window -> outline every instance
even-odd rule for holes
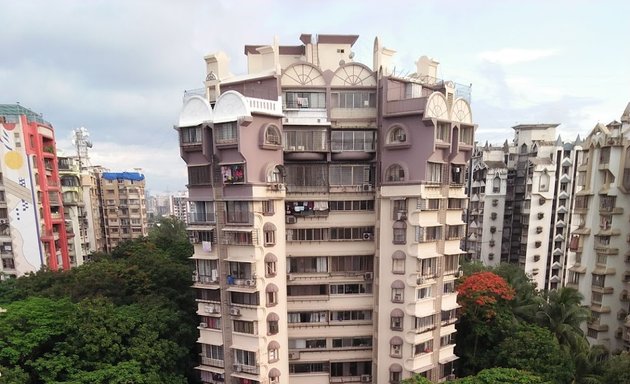
[[[329,201],[329,207],[331,211],[374,211],[374,200],[352,200],[348,201]]]
[[[274,306],[278,304],[278,287],[274,284],[268,284],[266,288],[266,303],[267,307]]]
[[[222,361],[224,360],[223,347],[224,346],[206,344],[205,347],[205,357],[216,360]]]
[[[325,96],[325,92],[306,92],[288,91],[284,93],[284,98],[285,103],[284,108],[293,109],[303,109],[307,108],[314,109],[326,109]]]
[[[364,337],[355,337],[333,338],[332,341],[332,348],[363,348],[372,346],[372,336],[366,336]]]
[[[227,122],[229,123],[216,124],[214,128],[215,132],[215,139],[217,144],[233,144],[237,143],[237,122]]]
[[[330,166],[329,182],[331,186],[347,186],[371,184],[372,175],[372,171],[371,167],[363,165],[336,165],[334,164]]]
[[[405,272],[405,262],[406,256],[404,252],[400,251],[397,251],[393,254],[392,259],[392,273],[397,274],[404,274]]]
[[[444,259],[444,274],[448,274],[456,272],[459,268],[459,255],[445,255],[443,261]]]
[[[423,354],[432,352],[433,346],[433,340],[428,340],[428,341],[418,344],[414,345],[413,350],[413,355],[415,356]]]
[[[276,230],[276,226],[271,223],[266,223],[263,227],[264,241],[264,245],[267,246],[274,246],[276,243],[276,236],[275,238]]]
[[[270,363],[275,362],[279,360],[279,350],[280,346],[278,342],[274,341],[271,341],[268,345],[268,359]]]
[[[417,299],[421,300],[424,299],[431,298],[432,296],[432,287],[430,286],[426,287],[423,287],[418,289],[417,292]]]
[[[416,226],[415,241],[420,243],[427,242],[439,241],[442,237],[442,226],[428,227],[424,227]]]
[[[455,293],[455,282],[453,281],[443,282],[443,293],[446,294],[450,294]]]
[[[592,286],[598,287],[602,288],[605,287],[605,280],[606,276],[605,275],[601,275],[593,274],[592,277]]]
[[[321,349],[326,348],[326,341],[325,337],[320,339],[288,339],[288,347],[291,349]]]
[[[340,92],[331,92],[332,108],[376,108],[376,93],[372,91],[342,91]]]
[[[393,226],[393,243],[396,244],[405,244],[406,242],[406,230],[407,226],[405,222],[401,220],[400,221],[396,221]]]
[[[324,164],[318,164],[300,165],[292,164],[286,166],[287,174],[286,182],[289,187],[328,187],[328,167]]]
[[[245,183],[245,168],[244,164],[233,164],[231,165],[225,165],[221,166],[222,179],[224,184],[228,184]]]
[[[464,178],[463,165],[460,165],[454,164],[452,165],[451,166],[451,183],[454,184],[463,184],[464,182]]]
[[[348,283],[346,284],[330,284],[330,295],[343,295],[366,294],[372,294],[372,283]]]
[[[498,175],[493,179],[493,183],[492,192],[495,193],[500,193],[501,181],[500,177]]]
[[[289,273],[328,273],[328,258],[324,256],[322,257],[292,257],[288,259],[288,263]]]
[[[550,178],[550,177],[546,170],[540,175],[540,181],[539,190],[545,192],[549,190]]]
[[[402,331],[403,329],[403,324],[404,314],[402,310],[398,309],[393,309],[390,315],[390,328],[393,330]]]
[[[403,340],[399,336],[395,336],[390,339],[390,357],[401,358],[402,356],[402,350]]]
[[[237,349],[234,349],[234,360],[235,364],[238,364],[242,365],[255,367],[257,365],[256,356],[255,352]]]
[[[330,311],[330,321],[368,321],[372,320],[372,310],[349,310],[345,311]]]
[[[279,331],[279,317],[278,315],[274,313],[270,313],[267,317],[267,334],[270,335],[274,335],[278,333]]]
[[[610,147],[602,147],[601,149],[600,147],[599,161],[600,165],[606,165],[609,163],[610,159]]]
[[[401,165],[395,164],[389,167],[386,172],[386,180],[392,182],[396,182],[405,181],[405,172]]]
[[[373,265],[373,256],[336,256],[330,258],[330,272],[340,272],[344,273],[351,272],[371,272],[374,270]]]
[[[256,306],[260,305],[258,292],[254,293],[230,292],[230,303],[237,305],[251,305]]]
[[[262,201],[262,214],[266,216],[270,216],[274,214],[274,201],[272,200],[264,200],[266,201]]]
[[[331,148],[332,152],[353,151],[373,152],[376,148],[375,131],[351,131],[346,130],[342,131],[331,131]]]
[[[281,135],[280,131],[277,126],[273,125],[268,125],[265,130],[264,138],[265,144],[270,145],[276,145],[278,146],[282,145]]]
[[[188,166],[188,181],[189,185],[207,185],[211,184],[211,167],[208,165],[201,166]]]
[[[391,144],[401,144],[406,143],[406,134],[405,130],[401,127],[396,127],[391,129],[388,135],[388,143]]]
[[[202,141],[202,128],[199,126],[195,127],[184,127],[180,128],[181,138],[181,144],[185,145],[186,144],[200,144]]]
[[[473,145],[474,129],[474,128],[469,126],[465,126],[461,126],[460,142],[470,145]]]
[[[404,301],[404,292],[405,284],[401,280],[397,280],[392,283],[391,288],[391,301],[395,303],[403,303]]]
[[[436,132],[436,140],[448,143],[450,141],[450,137],[451,131],[450,123],[443,122],[439,122],[437,123]]]
[[[443,164],[439,163],[433,163],[429,162],[428,164],[427,162],[427,174],[426,181],[428,182],[437,183],[441,183],[442,181],[442,168]]]
[[[328,315],[326,311],[320,311],[316,312],[288,312],[288,324],[311,323],[326,323],[328,320]]]
[[[328,151],[327,136],[327,132],[324,130],[319,130],[309,129],[307,130],[303,129],[301,130],[284,130],[284,150],[291,152],[301,152],[303,151],[314,152]]]
[[[233,320],[233,332],[249,334],[256,334],[255,323],[250,321]]]
[[[252,219],[250,213],[249,202],[243,201],[226,201],[226,219],[227,223],[234,224],[250,224],[250,219]]]
[[[446,335],[441,337],[440,342],[440,346],[444,346],[451,345],[455,344],[456,341],[454,332],[450,334]]]
[[[276,276],[277,272],[277,257],[273,254],[270,253],[265,256],[265,273],[266,277],[272,277]]]
[[[622,183],[623,187],[627,190],[630,190],[630,148],[627,148],[625,154],[624,166]]]

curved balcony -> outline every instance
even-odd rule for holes
[[[409,303],[405,308],[405,312],[409,315],[419,317],[425,316],[430,313],[435,313],[435,298],[431,298],[421,299],[415,302]]]
[[[433,355],[432,351],[428,350],[427,352],[411,358],[406,359],[404,363],[405,369],[411,371],[417,371],[421,370],[425,368],[432,367],[433,363]]]

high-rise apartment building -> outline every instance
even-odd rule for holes
[[[199,369],[203,383],[397,383],[417,372],[435,381],[444,381],[452,371],[457,302],[454,283],[458,273],[461,240],[464,235],[463,211],[467,204],[464,186],[464,168],[473,151],[474,129],[469,102],[470,88],[436,78],[438,62],[422,56],[413,75],[397,77],[390,64],[395,51],[383,47],[376,38],[372,67],[353,61],[352,47],[359,36],[301,34],[301,46],[249,45],[245,47],[249,73],[235,77],[229,72],[228,59],[223,53],[206,56],[207,72],[204,89],[186,93],[178,124],[181,154],[187,166],[190,209],[188,228],[197,268],[193,278],[197,294],[201,353]]]
[[[121,242],[146,236],[148,235],[148,223],[145,199],[145,176],[138,172],[103,172],[99,173],[97,183],[100,202],[100,214],[105,248],[105,252],[110,252]]]
[[[583,145],[584,155],[578,165],[577,174],[577,191],[572,216],[577,226],[570,239],[569,268],[567,285],[578,289],[585,297],[585,304],[590,306],[592,317],[587,326],[587,335],[590,343],[606,345],[611,351],[630,350],[630,307],[630,252],[628,252],[630,241],[630,226],[628,226],[628,215],[630,211],[630,104],[628,104],[619,122],[615,121],[607,125],[597,124],[585,140]]]
[[[174,194],[170,196],[170,215],[180,220],[185,223],[189,222],[188,221],[188,215],[189,211],[188,206],[188,195],[187,191],[183,191]]]
[[[0,104],[0,160],[1,173],[0,182],[0,254],[2,261],[0,272],[10,276],[18,276],[39,270],[43,265],[53,270],[70,268],[71,264],[69,254],[65,220],[60,191],[55,139],[52,125],[36,113],[19,105]]]
[[[495,265],[501,262],[518,263],[537,284],[539,289],[555,289],[563,285],[567,265],[566,259],[572,223],[569,211],[573,201],[575,174],[578,161],[582,157],[579,137],[574,143],[564,142],[556,135],[557,124],[526,124],[513,127],[516,136],[512,145],[490,146],[477,147],[471,162],[470,199],[470,208],[467,213],[469,228],[466,244],[474,259],[482,261],[485,265]]]

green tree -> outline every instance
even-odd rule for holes
[[[179,260],[183,260],[187,261],[193,254],[193,247],[188,238],[186,228],[186,224],[182,221],[174,217],[162,217],[159,220],[151,230],[149,234],[149,239],[159,248],[167,252],[172,257]]]
[[[626,352],[621,353],[621,354],[611,357],[605,365],[605,369],[600,382],[608,384],[625,384],[630,383],[630,354]]]
[[[584,351],[588,351],[588,343],[580,326],[590,318],[590,311],[581,305],[583,297],[578,291],[572,288],[564,287],[556,291],[551,291],[548,295],[546,301],[536,315],[538,324],[548,329],[553,333],[560,344],[568,348],[574,354]]]
[[[559,384],[570,383],[574,375],[575,370],[567,351],[563,349],[549,330],[532,324],[521,324],[516,329],[513,334],[506,337],[496,348],[497,352],[495,364],[500,367],[514,368],[536,373],[545,379]]]
[[[514,297],[509,303],[512,309],[515,320],[522,322],[534,322],[536,313],[544,302],[536,288],[536,285],[529,276],[527,276],[522,268],[515,264],[506,263],[502,263],[492,270],[492,271],[506,280],[509,285],[513,288],[515,293]]]
[[[542,379],[541,377],[526,371],[510,368],[489,368],[481,371],[476,375],[463,378],[454,381],[454,384],[550,384],[549,382]]]
[[[409,378],[402,380],[401,384],[431,384],[432,382],[426,378],[418,374],[416,374]]]

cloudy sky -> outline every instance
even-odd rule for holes
[[[521,123],[561,123],[559,134],[565,139],[587,134],[597,122],[607,123],[619,117],[630,99],[630,1],[489,1],[361,0],[329,1],[153,0],[0,0],[0,103],[19,103],[41,114],[55,126],[59,147],[72,154],[71,130],[83,126],[89,130],[94,146],[90,154],[92,163],[118,170],[142,168],[147,177],[148,187],[155,192],[183,190],[186,182],[185,164],[180,158],[174,125],[180,109],[184,90],[202,87],[205,71],[203,55],[223,50],[231,57],[231,72],[238,74],[246,72],[243,44],[270,44],[276,35],[283,45],[297,45],[299,34],[360,34],[354,48],[356,60],[370,64],[373,39],[378,35],[385,46],[396,50],[396,69],[402,72],[412,72],[418,56],[428,55],[440,61],[439,76],[472,86],[473,117],[478,126],[477,141],[500,142],[512,136],[511,126]]]

